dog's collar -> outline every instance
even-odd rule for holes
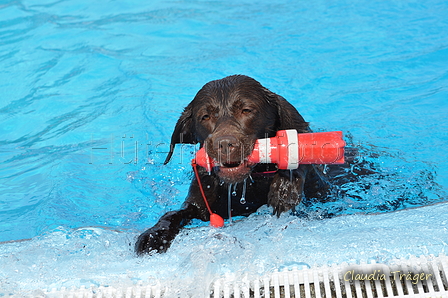
[[[270,177],[274,176],[277,172],[276,170],[272,171],[256,172],[252,172],[250,175],[253,177]]]
[[[250,175],[253,177],[266,177],[266,178],[274,176],[278,169],[276,165],[274,164],[258,164],[253,170]]]

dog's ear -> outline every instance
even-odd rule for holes
[[[272,94],[270,97],[272,102],[274,103],[277,109],[278,115],[276,126],[277,130],[296,129],[299,133],[303,133],[310,132],[309,123],[305,121],[303,117],[299,113],[294,106],[281,96],[271,92]]]
[[[192,114],[192,109],[191,104],[185,108],[177,122],[172,135],[171,139],[170,150],[168,154],[164,163],[166,165],[170,160],[174,152],[175,144],[179,144],[183,143],[188,144],[196,144],[197,142],[195,139]]]

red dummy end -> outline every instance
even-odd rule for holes
[[[203,167],[209,172],[211,172],[211,171],[214,166],[213,160],[209,157],[204,147],[203,147],[196,152],[195,162],[199,165]]]

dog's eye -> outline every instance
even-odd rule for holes
[[[206,121],[210,119],[210,116],[208,115],[203,115],[201,119],[202,121]]]
[[[242,114],[246,115],[251,113],[253,111],[250,109],[243,109],[242,112]]]

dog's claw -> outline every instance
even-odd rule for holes
[[[160,229],[156,226],[149,229],[140,235],[137,240],[135,246],[135,252],[139,255],[155,253],[163,253],[167,251],[171,244],[171,242],[174,238],[167,229]]]
[[[292,180],[288,177],[276,175],[271,185],[270,190],[268,196],[268,205],[273,207],[273,215],[277,215],[278,218],[282,213],[295,208],[300,202],[302,198],[302,183],[299,182],[300,177],[293,178]]]

